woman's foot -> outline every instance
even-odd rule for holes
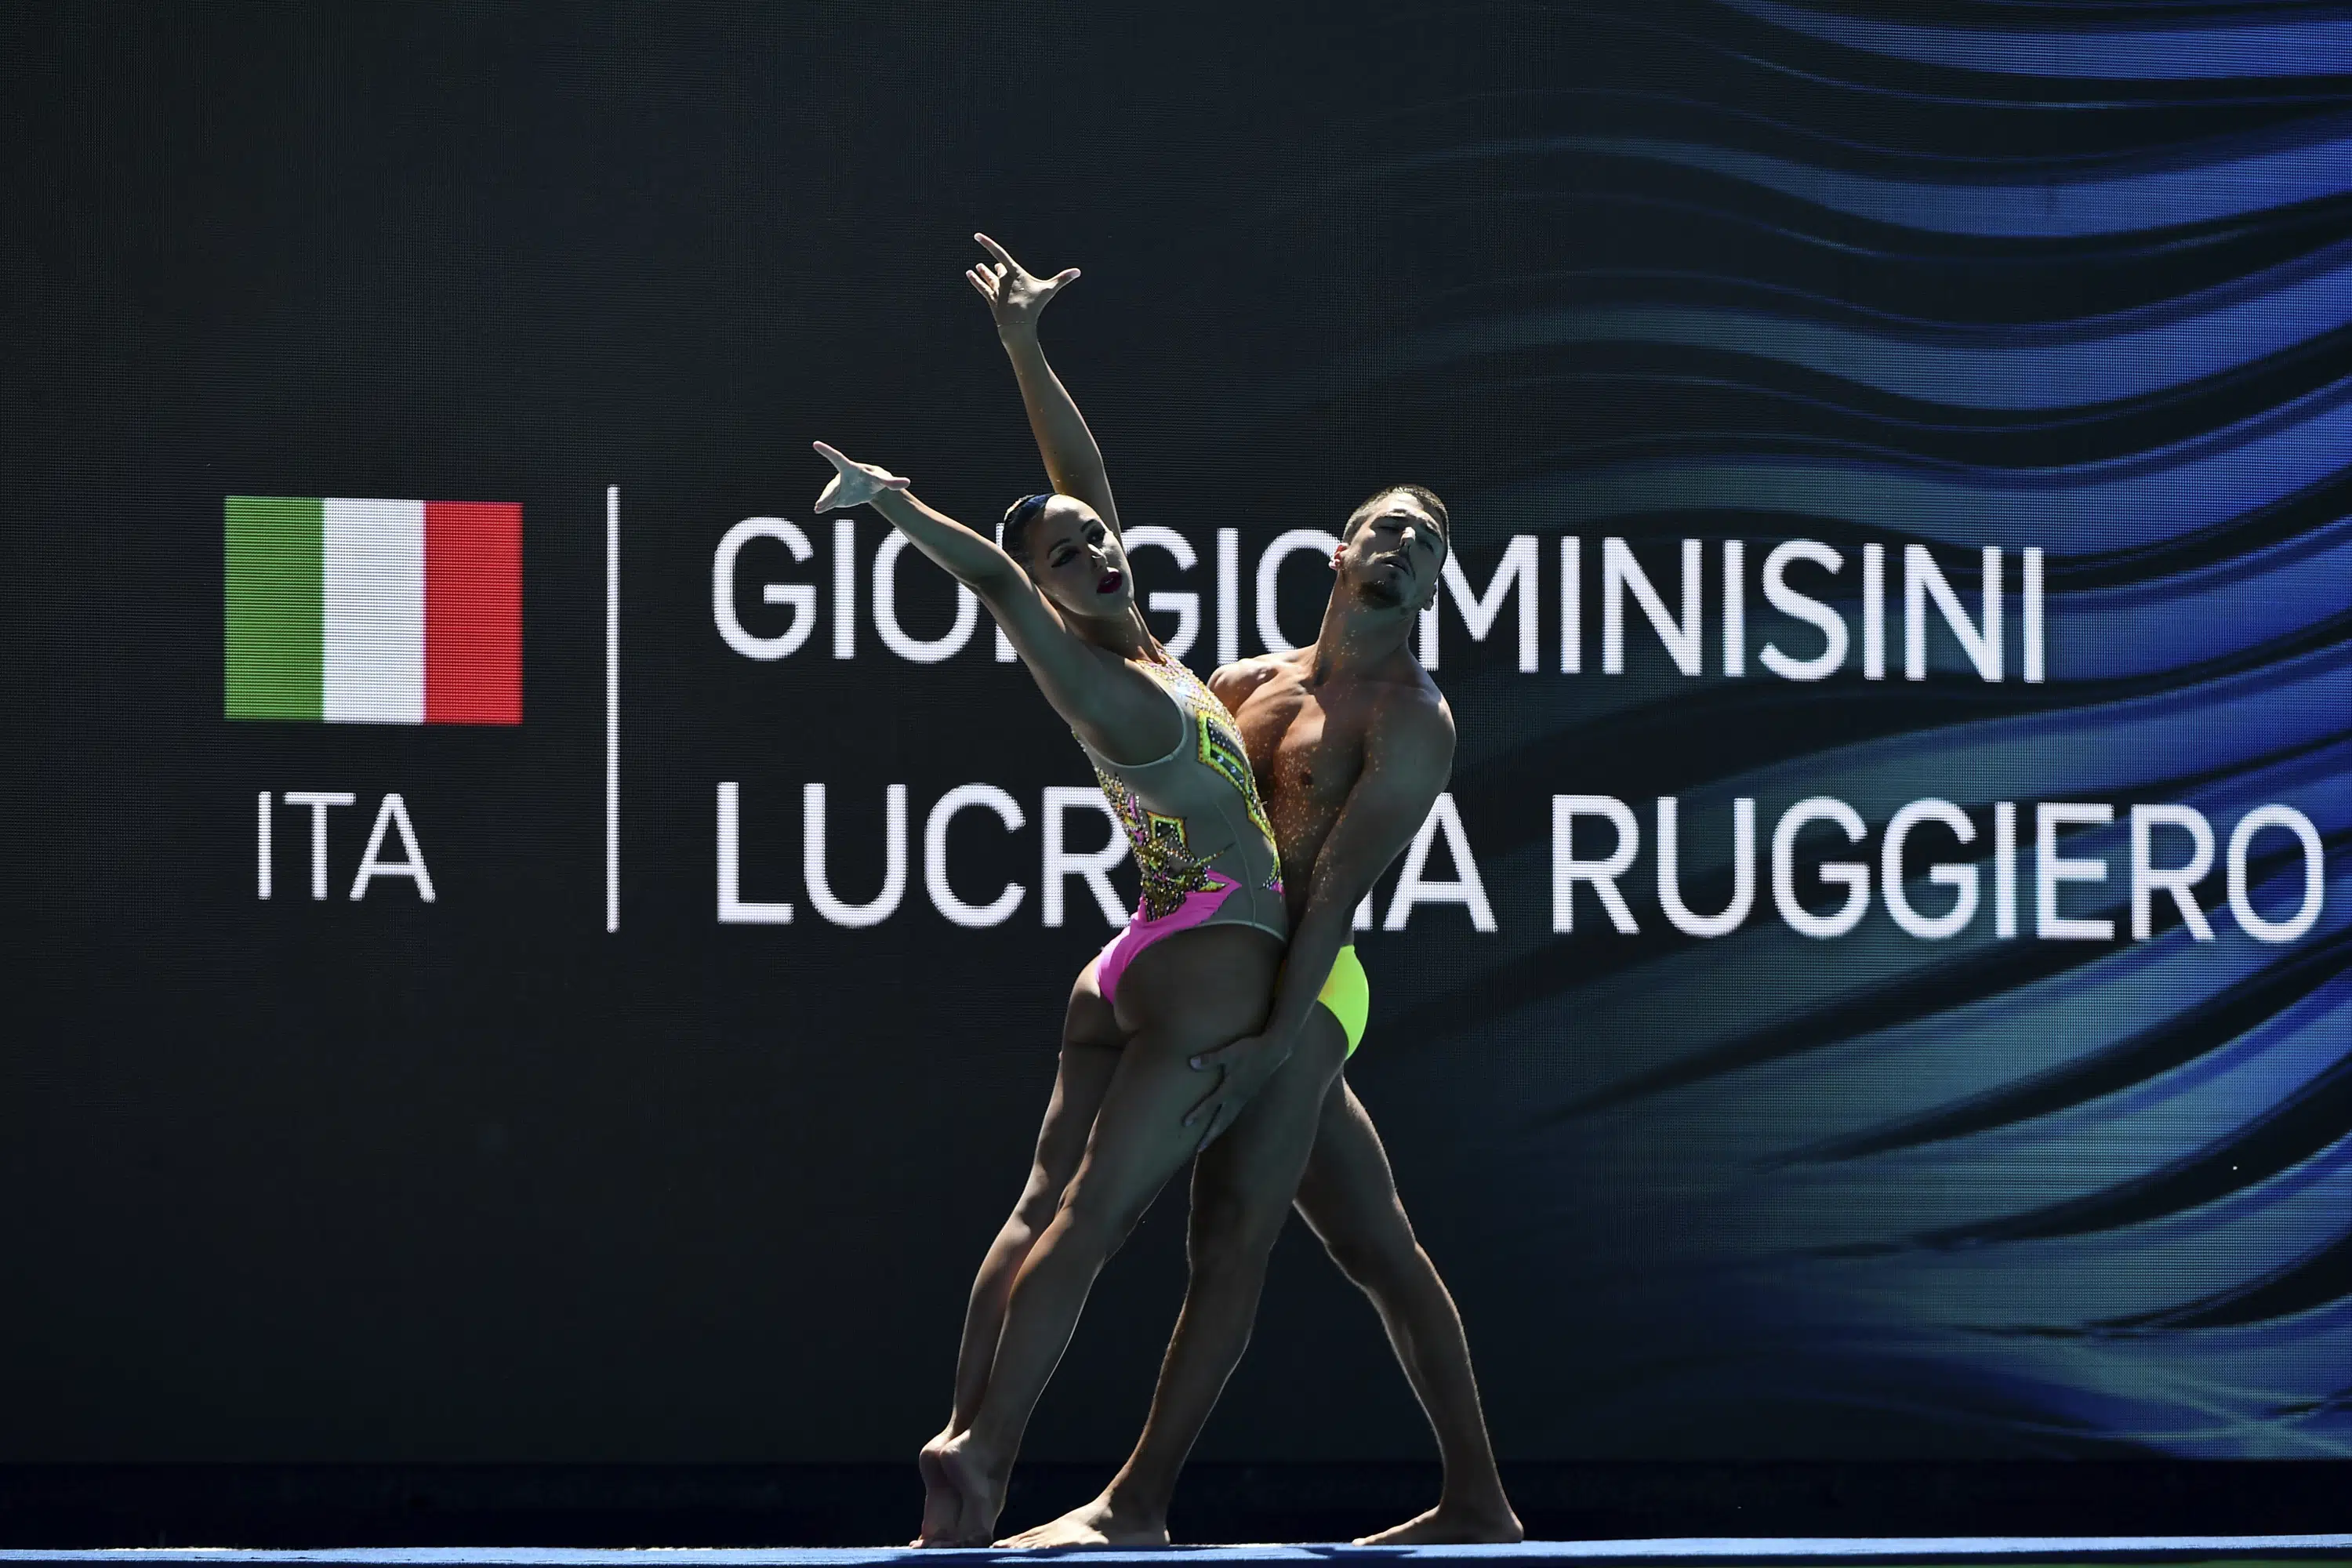
[[[917,1547],[958,1544],[954,1539],[961,1507],[961,1498],[938,1460],[939,1452],[955,1434],[950,1426],[927,1443],[919,1454],[919,1468],[926,1491],[919,1535],[908,1544]]]
[[[1171,1544],[1163,1510],[1145,1509],[1118,1498],[1113,1490],[1108,1490],[1092,1501],[1049,1522],[996,1542],[997,1547],[1018,1549],[1078,1546],[1166,1546]]]
[[[938,1545],[986,1546],[992,1540],[994,1525],[1004,1500],[1008,1466],[1003,1466],[974,1441],[973,1431],[968,1429],[947,1439],[937,1450],[936,1461],[944,1479],[959,1497],[959,1509],[952,1538],[931,1542]]]
[[[1358,1546],[1492,1543],[1515,1543],[1524,1540],[1524,1530],[1507,1500],[1499,1497],[1487,1503],[1472,1505],[1443,1500],[1438,1506],[1398,1526],[1353,1542]]]

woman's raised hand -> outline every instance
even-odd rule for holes
[[[832,463],[837,472],[821,493],[814,510],[819,512],[835,509],[846,510],[869,502],[884,490],[908,489],[911,481],[877,466],[855,462],[837,449],[820,440],[813,443],[814,450]]]
[[[1079,269],[1071,267],[1050,279],[1041,279],[1025,270],[1001,245],[983,234],[975,234],[974,238],[995,259],[980,263],[966,271],[966,278],[988,303],[999,331],[1034,331],[1039,315],[1060,290],[1080,277]]]

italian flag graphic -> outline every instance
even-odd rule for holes
[[[230,497],[226,499],[226,711],[227,718],[369,723],[519,724],[520,721],[520,507],[519,503]]]

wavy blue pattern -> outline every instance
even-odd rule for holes
[[[2279,502],[2341,472],[2352,431],[2352,383],[2301,421],[2256,435],[2226,430],[2200,439],[2205,452],[2151,469],[2146,458],[2054,471],[1976,469],[1960,473],[1923,473],[1880,463],[1736,455],[1708,461],[1666,460],[1617,465],[1593,473],[1551,476],[1496,492],[1498,504],[1537,510],[1577,529],[1656,514],[1729,510],[1834,519],[1859,526],[1886,526],[1944,542],[2019,548],[2034,543],[2065,554],[2089,553],[2168,540],[2226,523],[2250,510]]]
[[[1853,49],[1967,70],[2057,78],[2171,80],[2352,74],[2352,19],[2325,18],[2273,23],[2253,20],[2224,26],[2084,29],[2069,33],[2012,29],[1964,29],[1820,13],[1770,0],[1725,0],[1756,17]]]
[[[2337,120],[2315,128],[2295,144],[2243,151],[2232,156],[2203,157],[2169,149],[2160,167],[2071,175],[2043,168],[2004,183],[1969,168],[1948,182],[1900,177],[1807,163],[1739,148],[1638,136],[1570,135],[1465,150],[1456,159],[1549,151],[1643,160],[1717,174],[1850,216],[1933,234],[2029,239],[2116,236],[2246,216],[2267,209],[2342,195],[2352,189],[2352,171],[2341,151],[2350,132]]]
[[[1423,289],[1275,395],[1278,419],[1336,411],[1402,433],[1434,426],[1492,458],[1455,499],[1460,552],[1479,577],[1506,533],[1741,536],[1832,541],[1848,564],[1804,584],[1857,622],[1856,539],[1932,544],[1971,605],[1976,546],[2048,552],[2048,680],[1979,683],[1939,632],[1925,682],[1689,678],[1651,661],[1621,677],[1530,678],[1449,650],[1441,676],[1461,710],[1508,703],[1507,734],[1465,730],[1457,790],[1597,792],[1680,802],[1683,894],[1703,912],[1731,898],[1731,801],[1755,798],[1760,837],[1795,799],[1834,795],[1877,829],[1904,801],[1938,795],[1970,810],[1978,837],[1937,858],[1976,868],[1990,902],[1993,803],[2021,803],[2020,936],[1997,937],[1989,910],[1947,942],[1907,936],[1879,906],[1834,944],[1804,939],[1776,916],[1761,844],[1753,913],[1720,940],[1682,937],[1662,914],[1650,846],[1622,885],[1641,930],[1618,936],[1584,889],[1571,936],[1505,931],[1410,1023],[1480,1061],[1528,1276],[1608,1364],[1566,1366],[1559,1452],[1740,1453],[1692,1438],[1720,1410],[1797,1434],[1787,1452],[2352,1457],[2352,21],[2276,4],[2185,25],[2049,6],[1864,16],[1732,0],[1675,16],[1706,67],[1589,46],[1627,77],[1495,106],[1453,100],[1388,117],[1317,199],[1376,199],[1443,232],[1393,266]],[[2129,805],[2154,800],[2193,805],[2221,837],[2262,804],[2291,803],[2326,841],[2322,912],[2298,942],[2262,943],[2242,929],[2219,868],[2196,889],[2215,940],[2196,942],[2161,900],[2152,937],[2130,940]],[[2067,915],[2116,921],[2113,942],[2036,939],[2032,810],[2052,799],[2112,803],[2122,818],[2065,842],[2110,873],[2063,893]],[[2302,859],[2279,832],[2255,841],[2248,899],[2274,920],[2301,903]],[[1528,832],[1480,850],[1490,886],[1545,897],[1551,846]],[[1748,641],[1811,655],[1821,634],[1766,616],[1750,599]],[[1627,6],[1608,24],[1662,58],[1650,16]],[[1925,910],[1953,896],[1916,874],[1907,893]]]
[[[2050,611],[2051,640],[2069,679],[2105,679],[2147,674],[2229,656],[2320,626],[2352,608],[2352,517],[2330,523],[2305,539],[2252,549],[2223,563],[2145,583],[2062,595]]]
[[[1674,344],[1778,361],[1905,397],[1964,408],[2052,409],[2143,396],[2231,371],[2304,344],[2352,323],[2352,256],[2338,248],[2323,272],[2298,266],[2292,280],[2252,279],[2213,293],[2231,297],[2207,306],[2193,298],[2147,310],[2066,323],[2063,338],[2048,330],[2012,327],[1903,336],[1817,321],[1732,309],[1622,306],[1534,311],[1454,326],[1405,340],[1342,370],[1339,380],[1422,372],[1477,355],[1603,342]]]

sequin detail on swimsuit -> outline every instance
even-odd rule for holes
[[[1270,892],[1282,892],[1276,842],[1241,738],[1222,701],[1185,666],[1172,661],[1152,667],[1162,685],[1178,689],[1195,722],[1198,761],[1222,773],[1241,795],[1249,816],[1265,840],[1275,868],[1265,885]]]
[[[1150,811],[1133,789],[1097,764],[1095,773],[1105,796],[1129,839],[1141,876],[1140,914],[1147,922],[1163,920],[1176,912],[1188,894],[1213,892],[1233,886],[1229,879],[1214,875],[1206,858],[1191,854],[1182,819]]]

